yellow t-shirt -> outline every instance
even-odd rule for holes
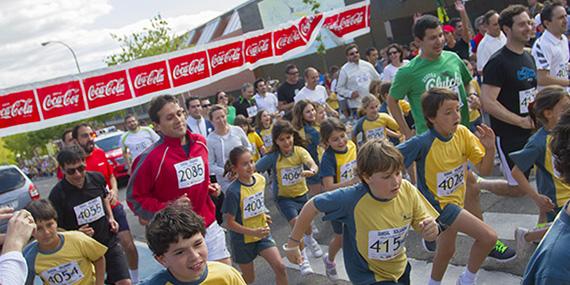
[[[253,160],[256,162],[261,156],[261,149],[264,145],[264,144],[260,136],[255,132],[251,132],[247,134],[249,142],[251,143],[253,151],[252,152]]]
[[[272,130],[272,126],[269,127],[271,128],[260,130],[258,131],[261,138],[264,144],[265,148],[269,151],[271,148],[273,144],[272,136],[271,134]]]
[[[215,261],[208,261],[206,270],[198,280],[191,282],[184,283],[183,284],[194,285],[246,285],[241,274],[234,267]],[[178,281],[167,269],[163,269],[151,278],[141,284],[145,285],[173,285],[182,284],[182,282]]]
[[[382,139],[387,137],[386,128],[387,128],[393,131],[399,131],[399,126],[395,120],[389,115],[385,113],[378,113],[378,117],[374,121],[369,120],[364,116],[358,120],[354,129],[353,133],[353,137],[355,137],[358,146],[363,145],[366,141],[374,139]]]

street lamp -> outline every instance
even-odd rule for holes
[[[58,43],[63,45],[67,48],[69,49],[73,56],[78,72],[79,73],[81,73],[77,58],[75,53],[73,49],[68,45],[61,41],[49,41],[41,43],[42,46],[46,46],[50,44],[54,44]]]

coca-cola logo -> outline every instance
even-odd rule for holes
[[[353,26],[357,26],[362,24],[364,20],[364,12],[358,12],[351,15],[347,15],[341,18],[340,18],[338,22],[330,26],[331,29],[338,31],[340,31],[348,27]]]
[[[297,30],[293,30],[293,32],[292,33],[287,35],[287,34],[282,35],[278,40],[276,44],[276,48],[281,49],[282,49],[287,46],[290,45],[295,42],[299,41],[301,39],[300,36],[299,32]]]
[[[270,40],[268,39],[264,39],[253,43],[246,48],[245,52],[246,56],[250,56],[253,57],[257,56],[257,55],[268,51],[270,47]]]
[[[164,81],[164,70],[165,69],[161,68],[159,69],[155,69],[148,73],[144,72],[137,75],[134,82],[134,87],[137,89],[144,88],[142,87],[153,85],[158,85],[163,83]]]
[[[201,58],[199,59],[195,59],[190,62],[184,62],[179,64],[174,67],[173,73],[173,77],[174,79],[178,79],[182,77],[189,76],[196,74],[201,73],[205,71],[205,58]]]
[[[33,110],[33,101],[30,97],[29,99],[24,99],[18,100],[14,102],[9,106],[4,107],[0,111],[0,118],[5,119],[12,119],[20,116],[24,116],[32,114]]]
[[[212,68],[215,68],[220,65],[228,63],[228,62],[237,61],[240,59],[241,54],[241,48],[237,47],[239,48],[233,48],[226,51],[221,51],[216,54],[213,55],[211,61]]]
[[[104,85],[101,83],[95,84],[89,87],[88,92],[88,97],[89,101],[93,101],[99,98],[104,98],[109,96],[122,95],[121,93],[124,93],[125,89],[124,78],[115,79],[108,82]]]
[[[55,108],[61,108],[73,105],[77,105],[79,103],[80,93],[80,89],[74,88],[68,90],[64,93],[58,92],[47,95],[44,99],[42,103],[42,107],[45,111],[49,111]]]

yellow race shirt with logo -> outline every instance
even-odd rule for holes
[[[224,202],[222,208],[222,213],[232,215],[237,223],[247,228],[254,229],[267,226],[267,222],[265,214],[266,210],[264,202],[265,178],[258,173],[253,173],[253,185],[247,185],[243,183],[238,179],[231,183],[226,192]],[[230,239],[245,243],[253,243],[262,239],[254,236],[245,235],[230,231]]]
[[[272,152],[261,158],[256,164],[257,171],[262,172],[272,169],[271,170],[274,177],[273,189],[278,197],[292,198],[302,196],[308,192],[307,184],[305,178],[301,174],[305,167],[308,167],[310,162],[313,161],[308,151],[299,146],[294,146],[294,147],[290,155],[286,156],[282,155],[280,152]]]
[[[95,283],[95,268],[93,263],[105,255],[107,247],[79,231],[59,232],[60,242],[57,248],[49,252],[45,252],[39,249],[39,245],[37,241],[30,244],[25,248],[24,253],[28,266],[28,273],[27,284],[33,284],[34,276],[37,275],[41,278],[44,284],[81,284],[90,285]]]
[[[142,282],[142,285],[182,285],[180,284],[189,285],[246,285],[246,284],[241,275],[234,267],[215,261],[208,261],[206,269],[199,279],[191,282],[184,282],[177,280],[166,268],[159,272],[149,279]]]
[[[482,159],[485,155],[485,150],[476,136],[468,130],[465,126],[459,125],[456,131],[449,139],[442,136],[433,129],[431,129],[423,134],[412,138],[404,143],[397,146],[404,157],[405,166],[409,167],[414,161],[417,162],[418,183],[418,187],[422,193],[438,211],[442,211],[445,206],[450,203],[463,207],[466,187],[467,161],[471,161],[474,164],[479,164]]]
[[[270,128],[260,130],[259,128],[257,131],[257,132],[261,138],[264,144],[264,145],[268,151],[270,150],[273,144],[272,136],[271,131],[272,133],[272,126],[268,127]]]
[[[356,141],[359,147],[360,146],[369,140],[376,139],[382,139],[387,137],[386,128],[397,132],[399,130],[399,126],[395,120],[389,115],[385,113],[379,113],[378,118],[374,120],[370,120],[365,116],[364,116],[358,120],[355,127],[353,131],[353,138],[356,138]]]
[[[334,176],[334,183],[340,183],[351,180],[357,175],[356,170],[356,164],[357,152],[356,145],[350,139],[347,143],[346,150],[341,152],[335,151],[332,147],[328,147],[324,154],[320,163],[320,174],[321,178]]]
[[[420,232],[419,223],[429,217],[437,218],[438,214],[412,184],[403,179],[400,188],[400,192],[392,200],[382,200],[373,196],[368,186],[363,183],[318,195],[313,200],[317,209],[325,214],[323,220],[337,221],[343,223],[343,251],[345,264],[350,280],[353,284],[371,284],[382,281],[396,281],[403,275],[408,261],[406,256],[405,241],[410,228]]]
[[[252,152],[253,160],[256,161],[261,157],[260,149],[264,146],[264,144],[260,136],[255,132],[251,132],[247,134],[248,140],[250,143],[252,147]]]

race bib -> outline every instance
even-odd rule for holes
[[[271,135],[264,135],[262,138],[264,145],[266,148],[270,148],[273,144],[272,138]]]
[[[76,261],[73,261],[68,263],[57,266],[58,267],[51,268],[41,273],[42,278],[52,285],[63,285],[72,284],[82,279],[84,275],[81,270]]]
[[[534,101],[535,92],[535,88],[519,91],[519,106],[520,114],[527,114],[528,112],[528,107],[530,103]]]
[[[246,109],[248,116],[248,117],[252,118],[256,116],[258,111],[257,106],[251,106]]]
[[[400,228],[396,228],[379,231],[369,231],[368,242],[368,258],[372,259],[385,261],[391,259],[395,257],[402,252],[409,227],[409,225]]]
[[[204,163],[202,157],[196,157],[191,159],[178,163],[174,165],[177,174],[178,184],[179,189],[191,187],[192,186],[204,182],[205,178],[205,170]]]
[[[281,170],[281,177],[282,185],[284,186],[288,186],[296,184],[301,181],[302,178],[301,173],[303,171],[303,167],[301,166],[297,166],[299,167],[295,167],[285,168]]]
[[[450,171],[437,173],[437,191],[438,195],[443,197],[451,195],[457,188],[464,184],[465,177],[465,173],[464,166],[466,165],[460,165],[460,166]]]
[[[372,130],[367,130],[366,135],[367,140],[379,139],[383,139],[385,135],[383,126],[379,128],[371,129]]]
[[[77,221],[79,226],[90,223],[99,219],[105,215],[105,213],[101,197],[96,197],[73,208],[76,215]]]
[[[349,181],[353,179],[355,175],[355,171],[357,162],[358,161],[354,160],[341,166],[340,178],[340,182],[342,182]]]
[[[245,198],[244,197],[243,204],[243,219],[246,219],[257,216],[264,213],[265,212],[264,199],[264,192],[258,192],[256,193]]]

